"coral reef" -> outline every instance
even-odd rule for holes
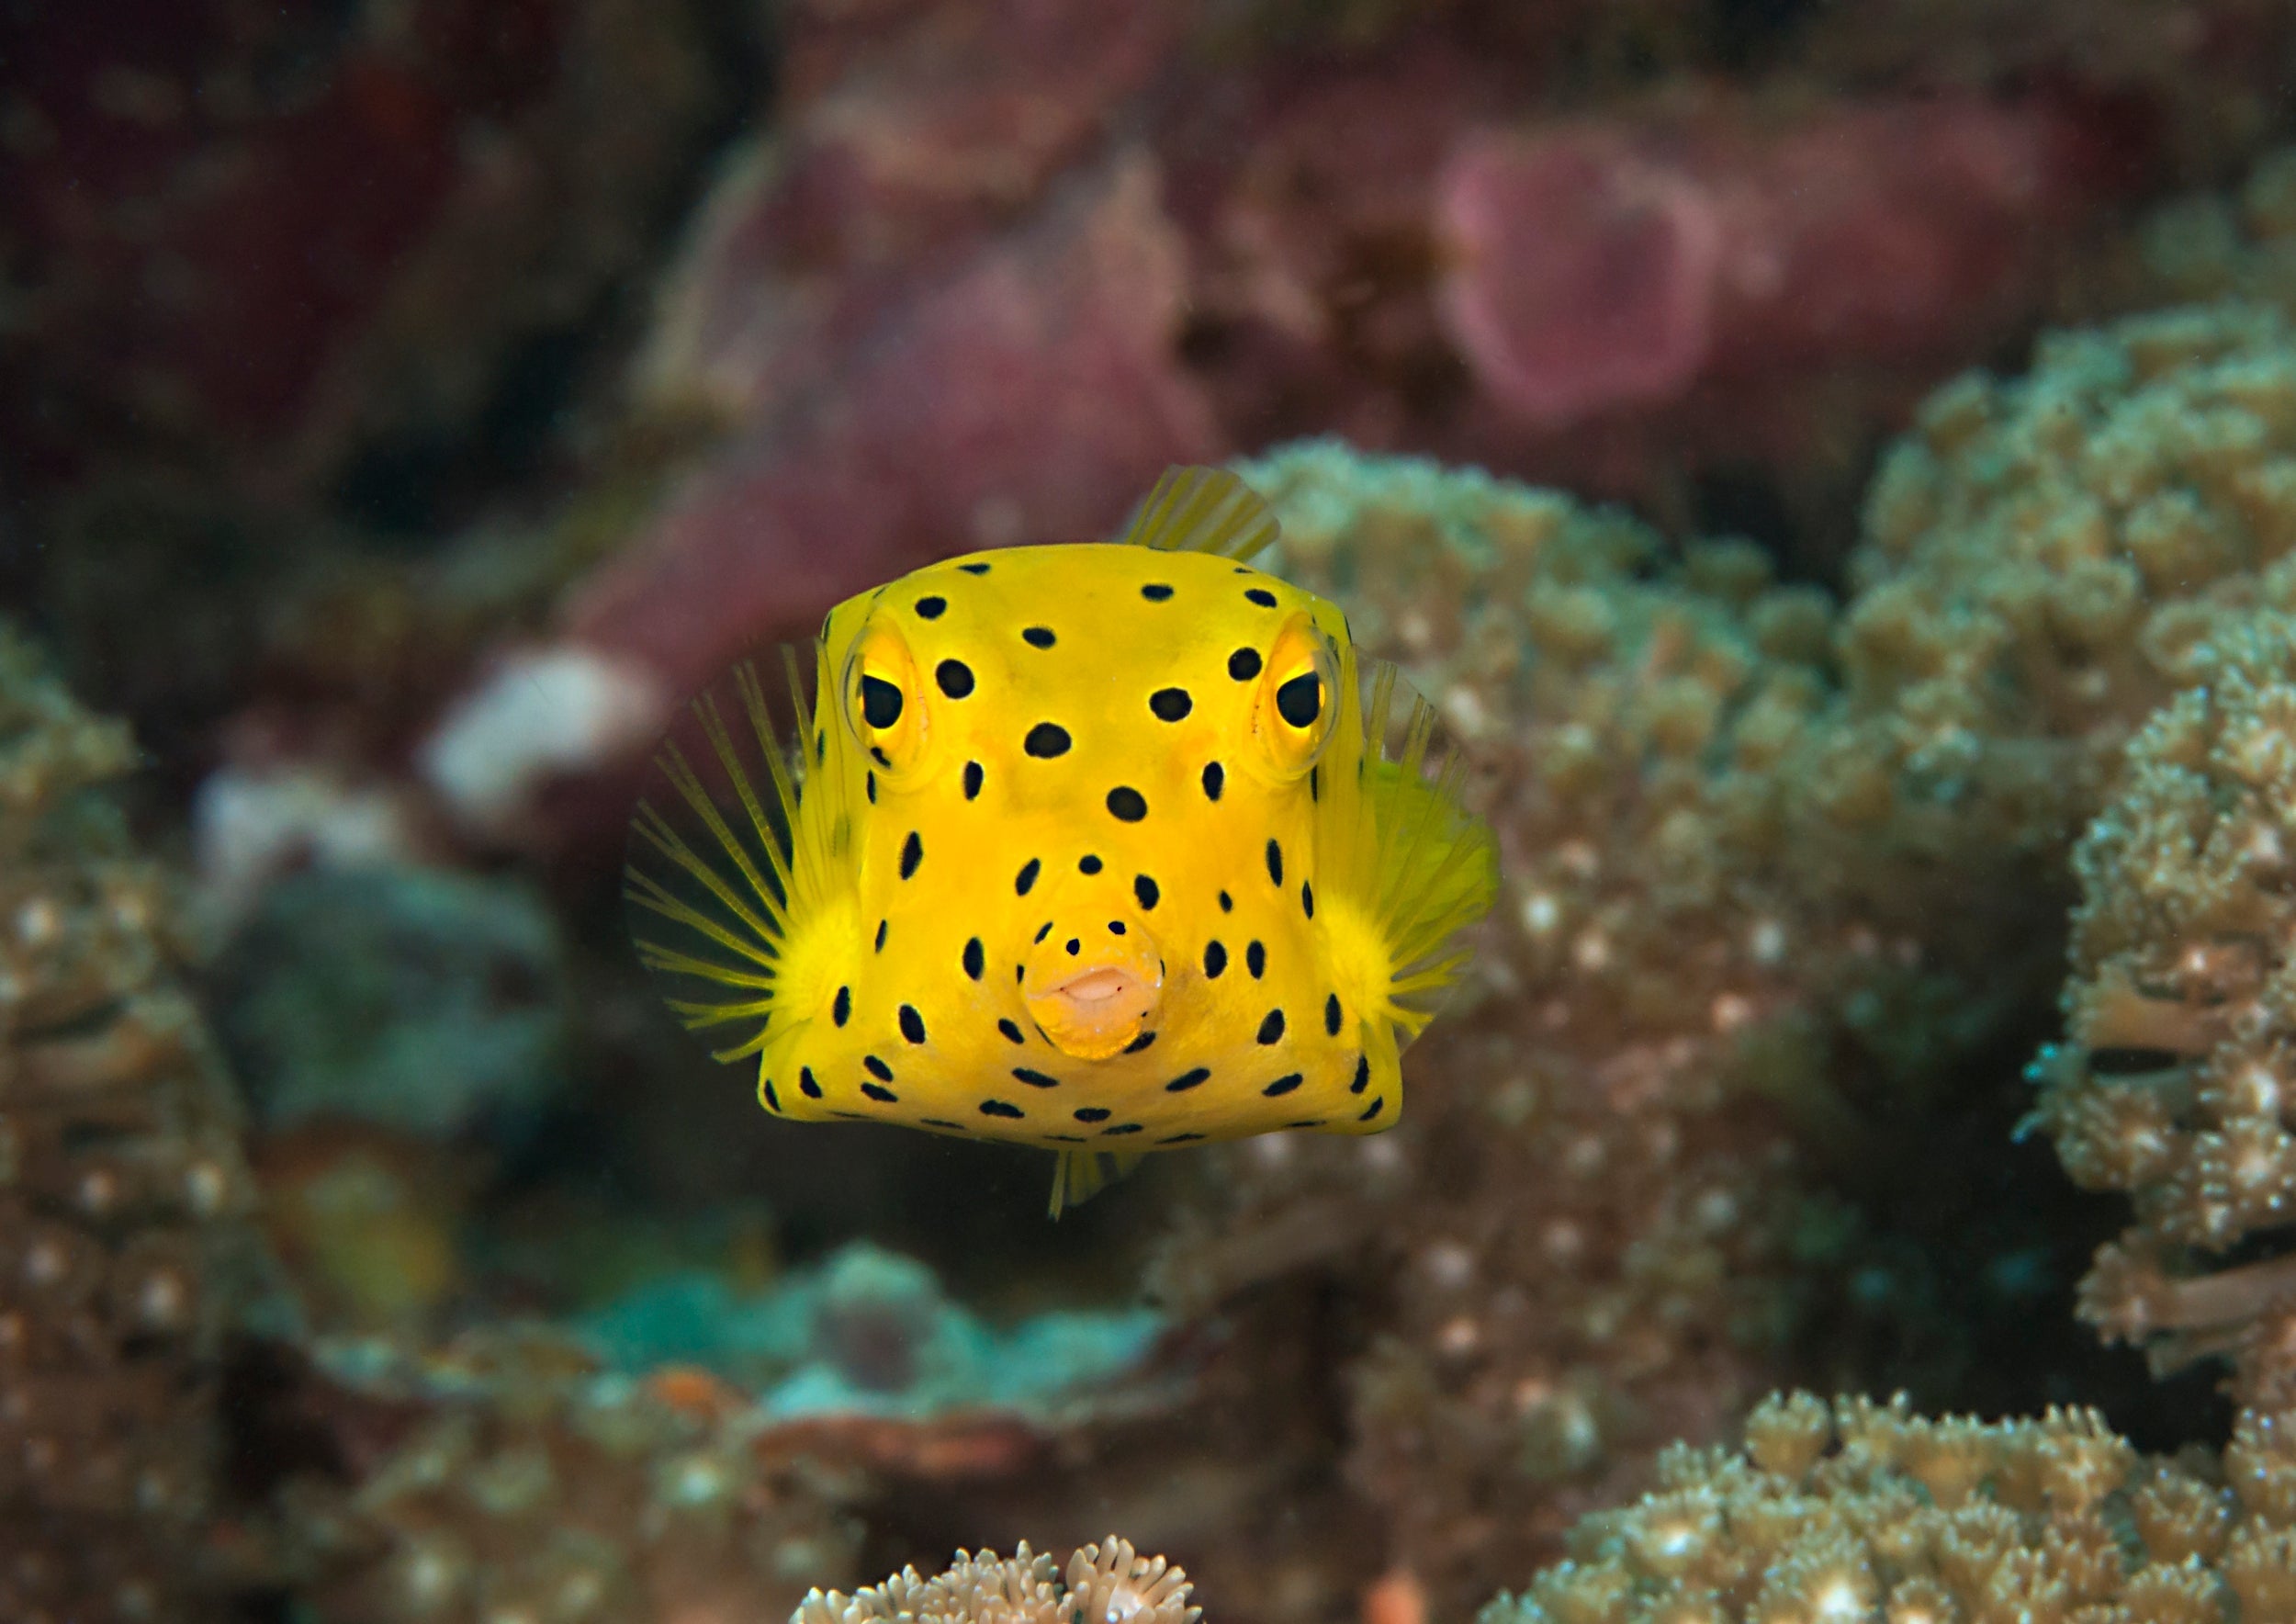
[[[2091,1410],[2052,1411],[2039,1420],[1996,1423],[1916,1415],[1903,1404],[1795,1396],[1769,1399],[1747,1417],[1743,1449],[1669,1449],[1652,1493],[1626,1508],[1589,1517],[1572,1531],[1570,1559],[1482,1611],[1481,1624],[1621,1624],[1884,1618],[1900,1624],[2015,1618],[2029,1624],[2254,1624],[2296,1617],[2296,1452],[2281,1418],[2246,1415],[2225,1455],[2223,1481],[2180,1463],[2145,1462]]]
[[[233,940],[217,973],[219,1028],[259,1118],[271,1128],[333,1115],[419,1134],[445,1135],[486,1126],[514,1136],[560,1082],[568,1012],[564,953],[557,922],[530,886],[444,870],[370,863],[292,876],[271,886]]]
[[[2178,310],[2043,338],[2031,373],[2011,381],[1974,375],[1937,391],[1881,465],[1868,502],[1863,542],[1850,566],[1856,596],[1844,617],[1839,650],[1851,727],[1836,764],[1812,788],[1843,817],[1934,822],[1940,842],[2030,849],[2053,863],[2108,793],[2122,743],[2151,712],[2194,681],[2190,657],[2221,612],[2253,599],[2257,575],[2296,546],[2296,336],[2276,310],[2233,304]]]
[[[1317,445],[1279,452],[1243,468],[1282,516],[1285,572],[1347,604],[1358,645],[1399,659],[1470,750],[1473,800],[1499,832],[1507,891],[1482,939],[1468,996],[1411,1051],[1401,1127],[1359,1145],[1270,1141],[1232,1153],[1158,1269],[1166,1299],[1196,1309],[1289,1272],[1331,1272],[1369,1314],[1368,1348],[1346,1370],[1350,1481],[1380,1512],[1387,1559],[1427,1584],[1436,1610],[1458,1610],[1551,1550],[1571,1517],[1636,1483],[1665,1439],[1712,1437],[1766,1384],[1789,1320],[1784,1276],[1795,1213],[1789,1097],[1821,1066],[1826,988],[1904,974],[1902,953],[1843,907],[1828,916],[1799,899],[1783,835],[1788,749],[1822,705],[1827,604],[1809,590],[1774,587],[1753,549],[1716,544],[1665,574],[1656,536],[1633,520],[1482,477]]]
[[[851,1595],[813,1590],[793,1614],[792,1624],[1064,1624],[1070,1620],[1137,1620],[1139,1624],[1195,1624],[1203,1610],[1187,1603],[1191,1587],[1183,1570],[1161,1557],[1141,1557],[1130,1542],[1112,1536],[1075,1551],[1064,1569],[1021,1542],[1009,1561],[985,1551],[975,1556],[960,1550],[949,1569],[927,1580],[912,1568]]]
[[[643,1380],[597,1372],[576,1347],[541,1333],[502,1327],[415,1359],[379,1344],[343,1343],[321,1351],[334,1382],[302,1394],[300,1409],[350,1456],[343,1481],[306,1473],[280,1491],[287,1562],[329,1618],[397,1624],[447,1618],[546,1618],[573,1623],[751,1617],[796,1603],[807,1586],[850,1573],[858,1530],[842,1510],[865,1479],[859,1450],[824,1448],[791,1457],[762,1446],[763,1421],[739,1393],[698,1372],[667,1370]]]
[[[108,787],[135,760],[125,728],[82,712],[14,630],[0,625],[0,1613],[11,1618],[136,1619],[175,1616],[219,1595],[232,1574],[208,1528],[219,1495],[224,1441],[219,1393],[225,1339],[252,1313],[267,1283],[234,1099],[193,1006],[172,976],[178,939],[171,901],[154,870],[133,855]]]
[[[1114,1385],[1142,1359],[1165,1325],[1145,1310],[1046,1312],[1002,1331],[951,1300],[929,1266],[866,1243],[855,1243],[834,1253],[818,1269],[795,1272],[764,1292],[743,1297],[715,1275],[675,1275],[655,1280],[585,1319],[584,1331],[616,1368],[636,1372],[665,1363],[698,1364],[760,1393],[764,1411],[774,1417],[826,1413],[925,1416],[971,1407],[1019,1415],[1052,1413],[1062,1400]]]
[[[1472,134],[1460,142],[1439,175],[1441,231],[1454,245],[1443,291],[1448,325],[1474,374],[1498,403],[1539,423],[1558,425],[1621,407],[1679,400],[1703,379],[1750,375],[1776,379],[1814,366],[1845,368],[1976,354],[2036,305],[2049,253],[2100,194],[2101,168],[2076,121],[2043,107],[1941,99],[1896,106],[1875,100],[1806,115],[1782,135],[1727,109],[1700,109],[1675,124],[1543,126],[1526,139]]]
[[[2128,1192],[2138,1222],[2103,1252],[2084,1288],[2082,1314],[2110,1336],[2148,1345],[2167,1368],[2206,1352],[2232,1352],[2247,1402],[2296,1409],[2296,1255],[2286,1243],[2296,1216],[2296,909],[2289,896],[2296,864],[2296,615],[2266,609],[2232,622],[2190,656],[2191,686],[2156,714],[2130,744],[2120,789],[2074,853],[2083,895],[2075,917],[2065,1045],[2043,1054],[2034,1122],[2052,1136],[2068,1175],[2082,1187]],[[2296,573],[2283,565],[2258,583],[2268,603],[2296,603]]]

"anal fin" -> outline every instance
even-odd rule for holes
[[[1049,1215],[1056,1220],[1066,1208],[1080,1204],[1109,1185],[1129,1175],[1143,1158],[1143,1152],[1124,1153],[1086,1149],[1058,1151],[1049,1206]]]

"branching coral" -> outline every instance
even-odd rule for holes
[[[1141,1557],[1129,1541],[1112,1536],[1074,1551],[1064,1573],[1049,1555],[1033,1553],[1024,1540],[1008,1561],[985,1551],[975,1556],[960,1550],[951,1568],[927,1580],[909,1566],[879,1585],[866,1587],[850,1596],[816,1589],[804,1598],[790,1624],[1195,1624],[1203,1610],[1187,1603],[1191,1587],[1183,1570],[1161,1557]]]
[[[1748,1417],[1742,1450],[1672,1449],[1660,1459],[1658,1487],[1633,1506],[1587,1518],[1570,1536],[1571,1558],[1483,1611],[1481,1624],[1819,1624],[1885,1618],[1892,1624],[2009,1619],[2032,1624],[2257,1624],[2296,1617],[2296,1451],[2281,1420],[2246,1415],[2226,1457],[2227,1487],[2178,1465],[2145,1462],[2092,1411],[2053,1410],[2040,1420],[1995,1423],[1916,1415],[1900,1401],[1885,1406],[1851,1398],[1829,1405],[1800,1393],[1767,1401]]]
[[[2114,1336],[2151,1345],[2158,1363],[2172,1364],[2203,1351],[2235,1350],[2252,1401],[2296,1405],[2296,1257],[2287,1233],[2296,1223],[2296,615],[2262,610],[2196,650],[2189,668],[2197,684],[2163,709],[2130,745],[2122,791],[2088,830],[2075,856],[2085,896],[2074,919],[2073,977],[2065,997],[2070,1041],[2035,1066],[2043,1089],[2033,1120],[2052,1135],[2069,1176],[2085,1187],[2129,1192],[2138,1224],[2101,1255],[2083,1293],[2082,1314]],[[2260,583],[2268,599],[2296,602],[2296,569],[2279,569]]]
[[[260,1277],[234,1102],[191,1005],[170,979],[173,923],[154,872],[132,857],[105,786],[134,760],[125,729],[84,713],[11,631],[0,626],[0,1617],[103,1619],[173,1616],[220,1580],[204,1539],[220,1462],[217,1392],[222,1343]]]

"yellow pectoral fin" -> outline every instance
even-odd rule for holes
[[[1143,1158],[1143,1152],[1122,1153],[1085,1149],[1058,1152],[1049,1205],[1049,1216],[1057,1220],[1065,1208],[1082,1203],[1109,1185],[1129,1175]]]

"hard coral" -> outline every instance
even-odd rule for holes
[[[1141,1557],[1129,1541],[1111,1536],[1074,1551],[1064,1572],[1049,1555],[1033,1553],[1024,1539],[1008,1561],[985,1551],[975,1556],[960,1550],[951,1567],[927,1580],[911,1568],[852,1595],[812,1590],[792,1616],[791,1624],[1195,1624],[1203,1609],[1187,1604],[1191,1588],[1183,1570],[1161,1557]]]
[[[1588,1517],[1570,1535],[1570,1559],[1538,1577],[1520,1597],[1503,1596],[1483,1611],[1480,1624],[1812,1624],[1885,1618],[1894,1624],[2011,1618],[2031,1624],[2253,1624],[2296,1617],[2296,1455],[2274,1417],[2247,1415],[2226,1458],[2229,1488],[2178,1465],[2145,1462],[2092,1411],[2052,1410],[2040,1420],[1991,1423],[1915,1415],[1906,1404],[1796,1396],[1769,1399],[1748,1417],[1742,1450],[1671,1449],[1660,1460],[1657,1488],[1632,1506]]]
[[[1454,1610],[1552,1550],[1573,1515],[1638,1483],[1664,1439],[1711,1437],[1768,1382],[1786,1322],[1784,1276],[1795,1155],[1777,1105],[1819,1093],[1831,990],[1902,973],[1894,944],[1841,905],[1812,906],[1794,876],[1819,860],[1789,841],[1790,750],[1823,707],[1826,603],[1812,592],[1773,586],[1752,548],[1709,545],[1670,571],[1656,536],[1631,518],[1480,476],[1314,445],[1242,466],[1283,518],[1282,570],[1346,605],[1358,644],[1401,661],[1469,748],[1475,801],[1499,831],[1509,890],[1480,942],[1478,981],[1410,1054],[1403,1123],[1364,1142],[1267,1141],[1229,1154],[1214,1193],[1165,1257],[1162,1288],[1180,1303],[1227,1297],[1273,1275],[1335,1273],[1367,1317],[1366,1348],[1347,1365],[1351,1478],[1382,1517],[1388,1559]]]
[[[552,1335],[500,1327],[422,1358],[400,1355],[383,1344],[335,1344],[322,1352],[334,1382],[301,1401],[352,1452],[354,1474],[347,1485],[303,1477],[280,1495],[287,1538],[328,1617],[400,1624],[443,1619],[542,1618],[569,1624],[746,1617],[798,1599],[804,1585],[850,1569],[856,1531],[841,1512],[860,1469],[766,1458],[758,1442],[764,1421],[743,1394],[697,1372],[666,1370],[646,1381],[598,1373],[576,1346]]]
[[[131,853],[106,789],[135,759],[126,730],[82,712],[12,631],[0,627],[0,1614],[12,1618],[144,1618],[188,1609],[224,1578],[205,1539],[222,1464],[218,1394],[223,1343],[264,1279],[234,1100],[197,1015],[169,970],[175,928],[156,874]]]
[[[2102,801],[2124,741],[2147,715],[2193,681],[2193,652],[2223,611],[2253,599],[2256,574],[2296,547],[2296,334],[2276,310],[2222,304],[2180,310],[2042,339],[2031,375],[2010,382],[1973,376],[1938,391],[1881,467],[1868,502],[1864,544],[1851,562],[1857,595],[1839,635],[1852,727],[1812,792],[1851,821],[1933,815],[1997,847],[2055,854]]]
[[[2163,708],[2129,746],[2121,791],[2089,829],[2074,857],[2082,885],[2065,1003],[2070,1042],[2035,1067],[2043,1087],[2035,1114],[2077,1184],[2130,1193],[2138,1224],[2100,1256],[2083,1292],[2082,1314],[2114,1336],[2148,1345],[2164,1365],[2218,1349],[2237,1354],[2244,1389],[2254,1402],[2296,1403],[2296,1255],[2285,1239],[2296,1218],[2296,615],[2265,610],[2232,624],[2189,657],[2191,688]],[[2296,568],[2281,566],[2257,583],[2268,601],[2296,607]]]

